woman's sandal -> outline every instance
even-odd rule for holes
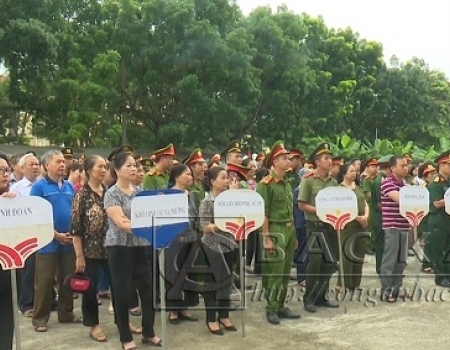
[[[47,332],[48,329],[47,326],[37,326],[33,329],[37,332]]]
[[[107,340],[105,333],[101,330],[98,331],[94,333],[92,332],[89,333],[91,338],[97,342],[106,342]]]
[[[133,334],[142,334],[142,329],[141,327],[137,327],[133,325],[131,323],[129,324],[130,332]]]
[[[125,350],[138,350],[138,347],[133,342],[129,343],[133,345],[129,345],[129,347],[124,347],[126,346],[122,344],[122,349]]]
[[[161,339],[157,338],[158,339],[160,339],[155,343],[151,338],[147,338],[143,337],[142,339],[142,343],[157,347],[163,347],[163,344]]]

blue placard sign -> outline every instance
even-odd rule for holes
[[[157,249],[167,248],[179,234],[187,230],[189,226],[188,201],[188,196],[183,192],[176,190],[153,190],[151,191],[143,191],[137,194],[133,199],[131,205],[131,226],[133,234],[146,240]]]

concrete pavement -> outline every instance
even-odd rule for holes
[[[435,287],[432,275],[421,274],[420,283],[425,292],[419,299],[419,293],[415,293],[415,300],[398,301],[392,305],[380,301],[379,281],[375,274],[374,256],[367,256],[364,271],[365,276],[362,285],[365,289],[360,296],[352,300],[347,296],[339,309],[320,309],[315,315],[305,312],[300,301],[302,291],[295,283],[291,286],[289,307],[295,311],[300,311],[302,316],[301,320],[284,321],[278,326],[269,325],[265,318],[265,302],[259,300],[258,289],[246,293],[247,302],[245,314],[247,335],[244,340],[240,333],[227,333],[223,336],[216,336],[209,333],[204,323],[205,315],[201,309],[193,310],[193,314],[200,317],[200,321],[196,323],[185,322],[179,325],[167,325],[167,349],[180,350],[210,350],[216,348],[221,350],[244,349],[267,350],[271,349],[296,350],[323,349],[352,350],[399,349],[422,350],[428,348],[448,350],[450,342],[449,322],[450,316],[450,291],[440,287]],[[21,324],[22,350],[42,349],[65,350],[99,349],[106,350],[121,350],[118,334],[112,316],[108,314],[108,301],[103,300],[103,304],[100,308],[102,326],[109,340],[105,343],[96,343],[89,337],[88,330],[81,325],[57,324],[55,313],[52,314],[47,333],[35,333],[31,324],[31,319],[20,316]],[[405,286],[412,290],[415,282],[415,259],[410,257],[406,272]],[[235,311],[230,315],[234,324],[241,330],[241,318],[240,311]],[[156,326],[157,335],[161,335],[161,316],[158,312]],[[260,279],[248,276],[246,281],[259,287]],[[129,316],[135,325],[140,325],[140,317]],[[76,300],[76,314],[81,315],[80,300]],[[140,337],[136,335],[135,339],[142,350],[150,346],[140,345]],[[330,298],[336,301],[336,293],[330,292]],[[335,278],[331,286],[335,285]]]

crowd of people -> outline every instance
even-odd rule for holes
[[[245,272],[261,276],[266,303],[266,318],[270,324],[279,324],[281,319],[299,319],[300,315],[286,306],[285,301],[289,280],[296,280],[305,290],[303,301],[305,311],[315,313],[318,307],[336,308],[340,305],[328,299],[330,278],[338,270],[339,252],[343,251],[343,276],[339,275],[335,290],[339,293],[361,289],[365,253],[374,249],[382,290],[382,300],[390,303],[407,296],[402,286],[408,251],[413,245],[410,224],[399,212],[399,190],[406,185],[428,186],[430,194],[430,213],[422,222],[420,230],[425,253],[423,272],[436,274],[436,285],[450,287],[450,270],[443,257],[450,253],[450,241],[447,237],[450,220],[444,209],[444,194],[450,184],[450,151],[443,154],[434,162],[415,162],[407,155],[389,155],[379,158],[345,160],[331,152],[329,143],[322,143],[306,159],[302,150],[285,148],[284,143],[278,140],[267,154],[262,152],[254,157],[243,157],[240,142],[233,142],[222,152],[205,161],[200,149],[196,149],[187,157],[179,162],[173,144],[154,152],[150,158],[133,155],[131,146],[126,145],[114,150],[107,159],[97,155],[75,159],[72,148],[48,151],[39,159],[33,151],[8,157],[0,154],[0,193],[2,197],[40,196],[52,204],[54,223],[54,240],[27,259],[24,269],[18,271],[19,308],[23,315],[30,318],[35,332],[47,332],[51,311],[57,311],[57,320],[62,323],[79,323],[88,328],[92,341],[103,342],[108,340],[99,320],[99,305],[104,297],[110,297],[109,313],[113,315],[123,350],[138,349],[132,335],[141,334],[142,343],[162,347],[162,341],[154,330],[155,315],[162,297],[166,298],[169,323],[175,325],[185,322],[196,322],[200,320],[190,312],[190,308],[198,305],[202,295],[205,307],[205,324],[211,334],[216,335],[237,331],[230,317],[231,306],[230,297],[233,285],[240,290],[238,245],[232,234],[220,230],[214,223],[214,200],[221,193],[230,189],[256,190],[264,199],[265,219],[261,228],[249,235],[245,245]],[[214,278],[228,281],[226,287],[213,292],[204,290],[183,290],[181,299],[173,300],[160,295],[154,274],[158,269],[156,257],[158,253],[147,241],[134,235],[131,229],[131,201],[140,190],[160,190],[170,188],[179,190],[189,198],[189,229],[179,235],[167,250],[165,269],[168,276],[174,275],[193,253],[200,264],[207,256],[216,262]],[[318,219],[314,200],[319,191],[329,186],[342,186],[355,192],[358,202],[358,216],[341,231],[342,248],[338,246],[337,232],[329,225]],[[0,277],[0,342],[5,349],[12,349],[13,325],[10,272],[1,270]],[[64,286],[64,279],[75,272],[87,276],[94,286],[82,295],[81,316],[74,314],[74,299],[79,296]],[[200,283],[213,283],[213,275],[191,276]],[[142,316],[142,327],[134,326],[129,315]],[[371,232],[369,239],[363,232]],[[297,273],[291,274],[294,265]]]

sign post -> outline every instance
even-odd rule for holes
[[[429,213],[429,192],[427,188],[422,186],[405,186],[400,189],[399,196],[399,204],[400,214],[408,220],[413,230],[414,248],[416,260],[416,288],[419,289],[420,261],[418,254],[419,247],[418,236],[418,227],[423,218]]]
[[[245,298],[244,267],[245,265],[243,250],[243,243],[247,238],[249,234],[262,226],[264,222],[265,213],[264,201],[260,194],[255,191],[239,189],[240,190],[228,190],[221,193],[214,201],[214,217],[215,223],[220,230],[231,233],[239,243],[239,253],[240,265],[239,276],[240,280],[241,306],[242,337],[245,338],[245,316],[244,318]]]
[[[136,236],[144,238],[152,245],[155,250],[161,250],[158,258],[160,271],[159,279],[160,283],[161,305],[162,340],[164,349],[168,349],[167,341],[166,322],[166,304],[165,269],[165,249],[176,239],[178,235],[185,231],[189,228],[188,197],[185,193],[178,190],[155,190],[151,191],[143,191],[137,194],[133,199],[131,205],[131,225],[132,231]]]
[[[16,350],[21,350],[20,323],[18,317],[19,312],[18,307],[16,270],[23,268],[26,260],[32,254],[52,241],[54,236],[53,219],[53,212],[51,204],[42,198],[38,197],[14,197],[12,198],[0,198],[0,264],[3,270],[11,270],[11,284]]]
[[[343,261],[343,257],[344,251],[341,240],[341,232],[347,224],[355,219],[357,215],[357,199],[355,193],[350,189],[340,186],[333,186],[320,190],[316,197],[316,207],[317,215],[320,220],[331,225],[337,232],[339,251],[339,273],[341,277],[341,287],[345,295],[345,283]]]

